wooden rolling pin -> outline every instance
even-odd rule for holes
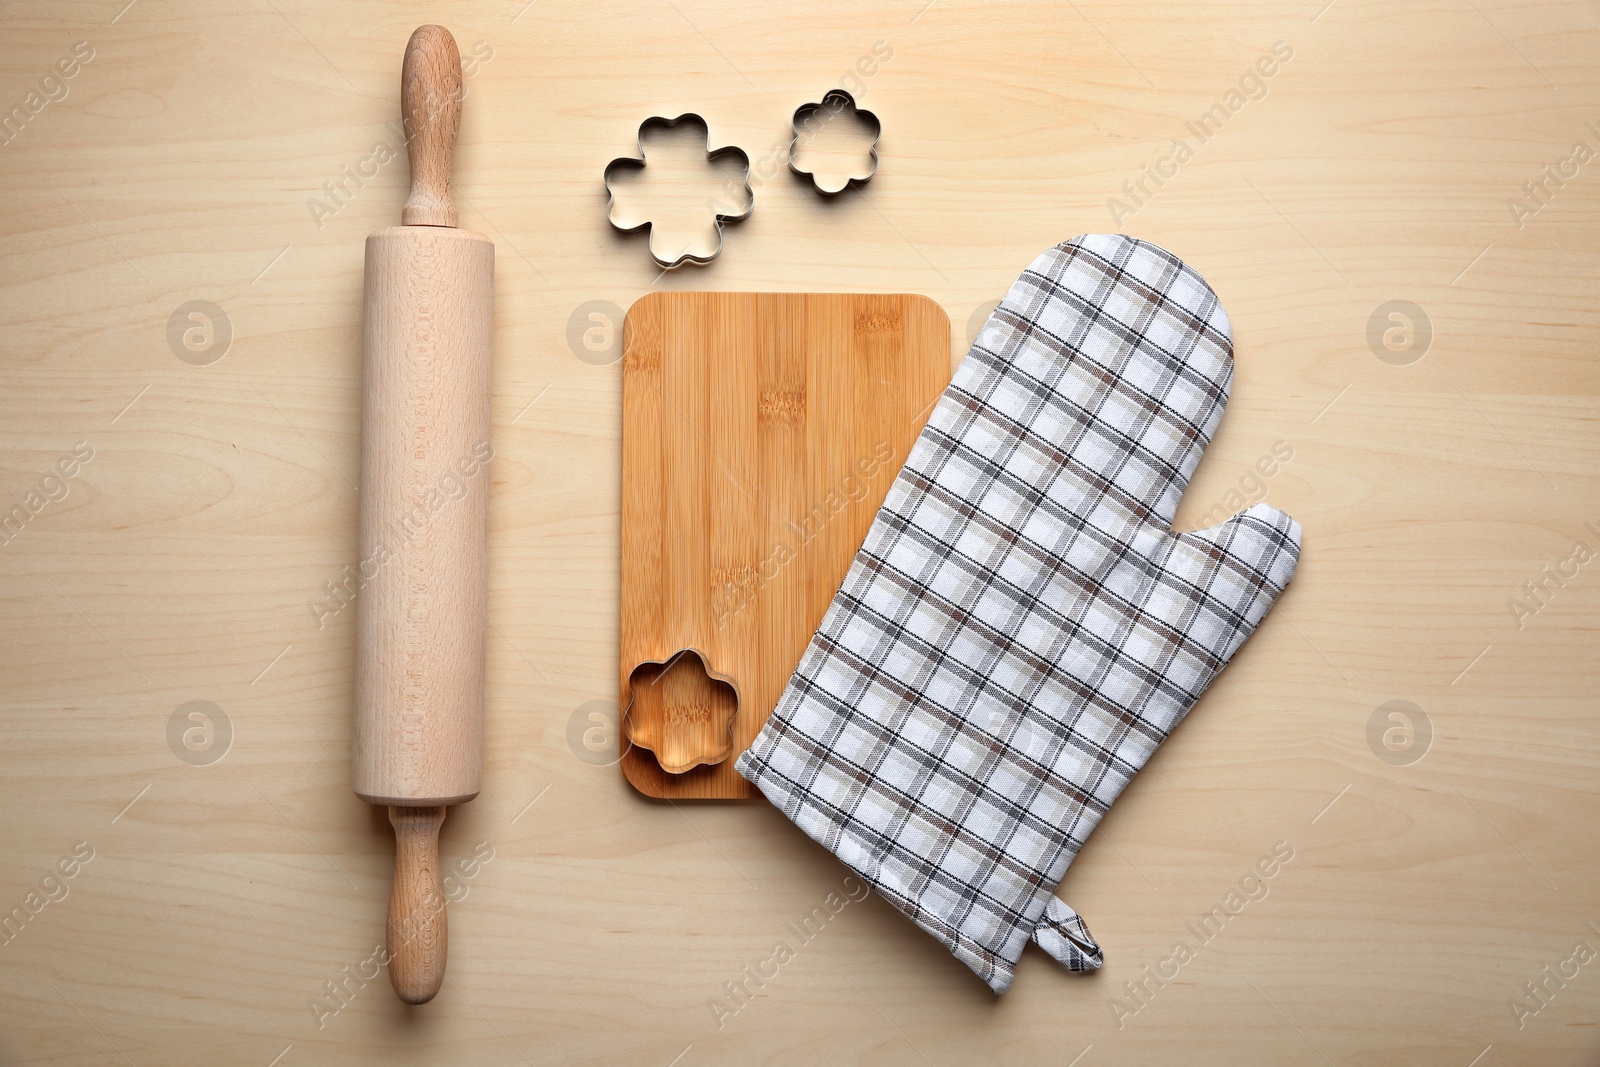
[[[487,237],[456,228],[450,176],[460,116],[462,78],[457,44],[446,29],[428,24],[411,35],[403,62],[401,91],[412,183],[399,226],[377,231],[366,242],[359,571],[368,580],[358,600],[356,697],[353,749],[353,790],[369,803],[387,805],[396,836],[396,865],[387,928],[390,981],[402,1001],[424,1004],[438,992],[444,976],[447,929],[437,841],[446,807],[474,799],[480,788],[485,661],[494,245]]]

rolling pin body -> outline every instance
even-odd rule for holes
[[[481,763],[486,619],[492,317],[493,243],[480,235],[452,228],[401,225],[380,231],[367,238],[363,383],[362,469],[359,550],[364,587],[358,599],[358,648],[353,772],[355,793],[376,804],[420,807],[461,803],[478,794]]]

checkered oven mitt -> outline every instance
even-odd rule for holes
[[[1182,493],[1222,415],[1232,375],[1231,328],[1215,294],[1197,273],[1161,247],[1118,235],[1084,235],[1046,251],[1022,274],[990,319],[934,410],[770,720],[736,766],[785,813],[1002,994],[1029,939],[1071,970],[1098,968],[1103,954],[1080,918],[1052,894],[1071,861],[1110,805],[1270,609],[1292,576],[1299,553],[1300,526],[1285,513],[1261,503],[1208,530],[1174,535],[1169,526]]]

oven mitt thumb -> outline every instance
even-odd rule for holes
[[[1211,529],[1175,535],[1170,527],[1179,499],[1222,416],[1232,376],[1231,328],[1215,294],[1200,276],[1167,250],[1119,235],[1084,235],[1041,254],[1011,287],[938,402],[767,724],[735,766],[781,810],[1002,994],[1029,939],[1071,970],[1099,968],[1103,955],[1082,920],[1052,894],[1071,861],[1110,805],[1267,613],[1294,573],[1301,537],[1297,522],[1262,503]]]

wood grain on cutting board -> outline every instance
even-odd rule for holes
[[[686,292],[650,294],[634,304],[627,315],[623,359],[621,637],[622,770],[635,787],[654,797],[743,799],[757,793],[731,766],[764,724],[950,373],[948,316],[932,301],[919,296]]]

